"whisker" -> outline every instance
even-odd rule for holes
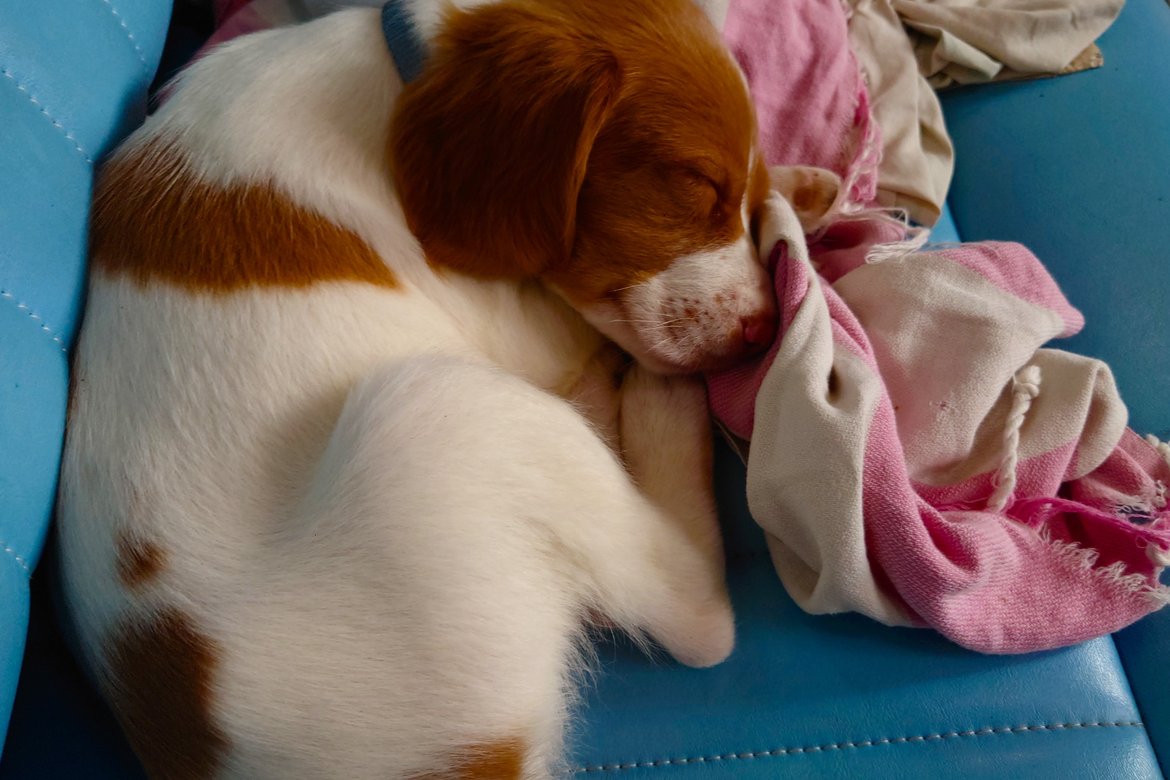
[[[673,341],[673,336],[668,335],[651,346],[650,349],[651,352],[655,351],[664,345],[672,341]]]

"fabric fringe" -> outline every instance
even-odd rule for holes
[[[822,221],[825,226],[809,238],[809,243],[815,243],[831,225],[842,222],[863,221],[876,221],[896,226],[905,237],[901,240],[874,245],[867,250],[865,257],[865,263],[895,262],[922,249],[929,241],[931,229],[927,227],[912,225],[905,210],[898,208],[864,208],[849,202],[840,202],[840,195],[839,200],[825,216]]]
[[[1070,569],[1088,573],[1118,591],[1128,595],[1141,595],[1150,598],[1160,607],[1170,603],[1170,587],[1163,586],[1145,575],[1138,573],[1128,574],[1124,564],[1119,561],[1105,567],[1096,567],[1099,556],[1098,550],[1086,548],[1072,542],[1066,542],[1054,539],[1045,527],[1039,530],[1040,539],[1052,547],[1059,560]]]

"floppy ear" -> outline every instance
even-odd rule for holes
[[[617,97],[621,80],[620,66],[611,50],[547,11],[508,4],[489,6],[467,12],[451,11],[422,73],[399,97],[391,131],[390,156],[395,181],[409,227],[421,243],[430,262],[483,278],[518,278],[534,276],[567,259],[572,249],[576,206],[592,145]]]

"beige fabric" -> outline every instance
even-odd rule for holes
[[[1103,57],[1093,43],[1119,14],[1124,0],[862,0],[845,0],[851,11],[849,38],[868,82],[874,114],[883,135],[878,198],[881,205],[904,208],[915,221],[931,226],[937,220],[953,174],[953,150],[934,88],[1060,74],[1100,66]]]
[[[1043,79],[1080,72],[1101,67],[1104,63],[1103,54],[1097,44],[1091,44],[1067,65],[1058,71],[1051,73],[1022,73],[1007,67],[1002,68],[992,81],[998,82]],[[943,72],[930,79],[936,90],[944,90],[964,85]]]
[[[953,83],[975,83],[995,80],[1004,68],[1019,74],[1056,74],[1063,70],[1103,33],[1120,13],[1122,0],[962,0],[893,0],[894,9],[911,31],[921,72],[938,87]]]
[[[953,147],[946,130],[938,97],[928,82],[919,72],[914,52],[906,32],[890,0],[852,0],[852,13],[849,22],[849,39],[867,82],[873,114],[881,131],[882,153],[878,174],[878,199],[882,206],[904,208],[913,220],[931,226],[937,221],[949,187],[953,171]]]

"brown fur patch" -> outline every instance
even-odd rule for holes
[[[214,776],[227,745],[226,737],[213,722],[211,713],[212,679],[217,661],[217,653],[210,640],[198,632],[190,620],[177,608],[168,608],[148,619],[124,622],[114,633],[107,648],[111,678],[108,682],[109,697],[129,741],[151,777],[166,780],[195,780]]]
[[[525,746],[521,739],[511,739],[497,742],[471,746],[462,750],[453,759],[455,767],[451,772],[439,774],[429,773],[411,778],[411,780],[518,780],[521,776],[525,754]]]
[[[467,12],[450,12],[421,76],[406,87],[397,103],[389,142],[393,173],[408,225],[424,246],[429,262],[486,279],[532,277],[568,256],[572,246],[574,211],[591,144],[619,90],[618,64],[610,50],[599,41],[577,35],[558,11],[524,0],[510,0]]]
[[[591,4],[576,0],[504,0],[468,12],[452,13],[423,74],[405,90],[396,110],[390,148],[398,190],[409,224],[432,262],[477,276],[513,278],[544,276],[576,302],[588,303],[660,272],[679,256],[734,241],[744,230],[741,209],[748,186],[748,161],[755,137],[755,118],[743,80],[711,25],[692,0],[615,0]]]
[[[137,588],[154,578],[163,567],[166,557],[164,551],[155,543],[124,531],[117,534],[115,545],[115,563],[118,576],[122,583],[129,588]]]
[[[302,288],[322,281],[358,281],[392,288],[397,286],[396,277],[381,259],[358,235],[295,203],[269,184],[255,183],[220,186],[201,181],[189,169],[178,150],[158,140],[112,160],[101,172],[95,195],[91,227],[91,255],[94,268],[109,274],[126,274],[140,283],[163,282],[202,292],[221,293],[254,286]]]

